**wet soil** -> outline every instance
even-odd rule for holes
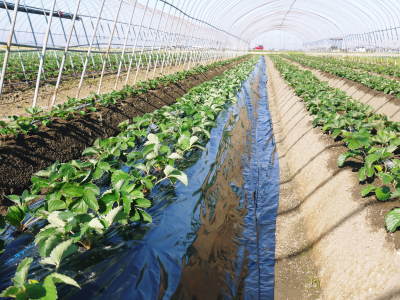
[[[225,66],[210,70],[204,73],[192,76],[184,80],[148,92],[137,97],[126,99],[107,107],[99,106],[97,112],[91,112],[83,116],[77,116],[72,120],[54,119],[52,125],[38,129],[38,133],[27,135],[22,134],[17,137],[11,137],[2,141],[0,148],[0,211],[10,204],[5,195],[20,193],[30,185],[30,178],[34,173],[47,167],[56,161],[65,162],[79,158],[83,150],[92,144],[98,138],[105,138],[119,134],[118,125],[123,121],[155,110],[163,106],[172,104],[178,98],[186,94],[188,90],[219,75],[240,62],[235,62]]]

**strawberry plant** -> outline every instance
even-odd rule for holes
[[[342,91],[338,89],[331,88],[325,83],[320,81],[309,71],[303,71],[279,57],[275,56],[271,58],[286,81],[293,87],[296,94],[303,99],[307,108],[314,118],[313,125],[321,127],[323,131],[343,141],[348,150],[338,157],[338,166],[343,167],[349,159],[358,162],[361,166],[358,173],[360,183],[367,183],[361,193],[363,197],[373,194],[380,202],[400,198],[400,159],[399,154],[400,138],[399,131],[400,123],[389,121],[386,116],[375,114],[369,106],[353,100]],[[400,215],[397,209],[386,217],[386,225],[389,232],[397,229],[400,223]]]
[[[372,89],[400,98],[400,82],[394,79],[386,78],[382,76],[371,74],[369,70],[365,68],[363,69],[357,69],[357,66],[352,66],[354,65],[340,60],[324,57],[318,57],[302,55],[289,55],[285,57],[306,66],[313,68],[338,76],[360,83]]]
[[[225,61],[213,63],[207,66],[200,66],[187,71],[183,71],[157,78],[148,80],[144,82],[140,82],[135,86],[126,86],[120,90],[98,95],[94,94],[85,98],[80,99],[74,98],[69,98],[66,102],[54,106],[50,111],[46,112],[38,108],[32,108],[26,109],[30,116],[10,116],[8,122],[0,121],[0,136],[24,134],[28,134],[33,132],[37,132],[40,126],[48,126],[51,122],[53,118],[60,118],[69,120],[78,115],[83,115],[89,112],[97,111],[99,106],[108,106],[116,103],[124,99],[142,94],[154,89],[182,80],[196,74],[200,74],[208,70],[229,64],[243,58],[240,57]]]

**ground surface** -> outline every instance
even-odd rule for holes
[[[384,228],[384,215],[394,203],[381,203],[372,198],[361,198],[357,174],[352,167],[338,168],[336,162],[338,155],[344,151],[343,146],[322,133],[319,129],[312,127],[311,119],[302,102],[283,81],[271,62],[267,58],[269,70],[269,90],[271,101],[271,110],[274,123],[274,131],[277,137],[282,176],[280,204],[277,223],[276,271],[276,299],[400,299],[400,257],[398,249],[398,234],[388,234]]]

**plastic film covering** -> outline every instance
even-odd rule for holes
[[[340,41],[340,49],[353,49],[357,47],[374,47],[396,49],[400,46],[399,42],[400,20],[399,14],[400,10],[400,3],[395,0],[367,0],[363,1],[355,0],[348,1],[344,0],[333,1],[313,0],[270,0],[266,1],[256,0],[251,2],[242,0],[226,1],[212,1],[202,0],[198,3],[207,11],[206,18],[252,42],[253,46],[263,41],[269,49],[276,47],[296,48],[300,49],[304,47],[308,49],[329,47]]]
[[[151,195],[154,205],[149,212],[153,217],[153,224],[110,233],[107,238],[109,246],[105,249],[88,251],[68,262],[68,269],[81,284],[81,290],[64,288],[59,291],[62,299],[261,299],[272,299],[274,287],[275,224],[279,193],[279,170],[266,93],[266,82],[265,63],[262,58],[237,96],[238,102],[222,111],[217,120],[217,125],[211,132],[211,138],[204,151],[193,153],[194,164],[186,170],[190,182],[190,186],[161,184],[154,189]],[[7,285],[15,270],[15,261],[32,254],[31,237],[22,234],[2,256],[2,261],[0,289]]]

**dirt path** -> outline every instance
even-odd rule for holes
[[[267,57],[269,73],[269,92],[272,104],[270,108],[274,123],[274,131],[278,141],[278,152],[280,156],[281,174],[281,193],[277,224],[276,271],[276,299],[377,299],[400,299],[400,257],[397,249],[399,234],[389,235],[384,228],[384,214],[395,204],[391,203],[379,203],[373,198],[364,198],[359,197],[360,187],[356,173],[350,168],[339,169],[336,165],[337,156],[344,151],[344,147],[311,125],[312,119],[301,101],[286,84]]]
[[[369,88],[363,85],[347,79],[341,78],[337,76],[329,74],[319,70],[304,66],[296,62],[290,60],[291,63],[304,70],[309,70],[320,80],[328,83],[330,87],[342,89],[346,94],[356,100],[373,107],[375,112],[380,114],[384,114],[389,117],[390,120],[400,122],[400,99]]]

